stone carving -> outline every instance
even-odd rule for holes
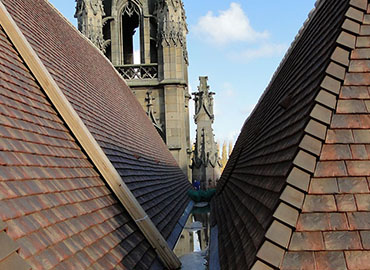
[[[109,44],[105,41],[103,37],[102,27],[102,18],[105,14],[102,0],[76,0],[76,11],[74,16],[78,19],[78,28],[80,32],[81,32],[95,44],[100,50],[104,51]]]
[[[148,116],[151,120],[153,124],[157,129],[161,136],[163,137],[164,134],[163,129],[161,125],[158,121],[158,120],[155,116],[154,105],[155,97],[152,96],[152,91],[148,90],[150,91],[147,91],[145,100],[147,108],[147,114]]]
[[[95,16],[99,13],[97,12],[101,12],[102,17],[103,16],[105,15],[102,0],[91,0],[90,3],[90,5],[94,15]]]
[[[122,14],[126,14],[130,17],[136,13],[138,15],[140,15],[140,11],[137,5],[130,1],[128,1],[124,7],[122,13]]]
[[[181,46],[187,52],[186,43],[186,37],[188,30],[186,22],[186,18],[184,6],[181,0],[160,0],[157,4],[157,21],[159,22],[157,32],[158,33],[157,42],[165,46]],[[187,62],[187,53],[188,52],[184,53],[184,57]]]
[[[198,118],[203,108],[209,117],[211,121],[212,124],[214,120],[213,107],[214,103],[213,105],[214,98],[212,97],[216,94],[215,93],[209,91],[210,87],[207,84],[208,77],[200,77],[200,85],[198,88],[198,92],[193,93],[194,97],[195,105],[195,117],[194,115],[195,120]]]

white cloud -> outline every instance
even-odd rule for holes
[[[194,31],[211,42],[221,45],[238,41],[242,41],[253,42],[258,40],[265,39],[269,37],[269,33],[266,31],[262,32],[258,32],[253,29],[248,18],[244,12],[240,4],[234,2],[230,4],[230,8],[226,10],[220,11],[218,15],[214,15],[212,11],[210,11],[204,16],[199,19],[198,24],[194,27]]]
[[[230,56],[235,60],[246,62],[259,58],[268,58],[276,56],[281,56],[288,48],[288,46],[283,44],[264,44],[257,48],[252,48],[246,49],[243,51],[236,53],[231,53]]]

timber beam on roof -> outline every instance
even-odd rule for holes
[[[105,154],[65,96],[25,37],[0,0],[0,24],[29,68],[48,97],[69,128],[91,160],[127,211],[136,223],[149,242],[155,250],[167,269],[177,269],[182,265],[177,257],[169,247],[166,241],[125,183]]]

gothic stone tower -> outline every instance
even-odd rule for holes
[[[209,91],[209,87],[207,84],[208,77],[200,77],[200,85],[198,88],[198,92],[193,93],[195,102],[195,114],[194,119],[197,126],[196,136],[196,140],[193,158],[192,167],[193,179],[200,180],[202,189],[212,188],[215,187],[220,175],[221,167],[218,152],[218,147],[215,141],[212,126],[214,121],[213,106],[213,96],[215,93]]]
[[[183,170],[190,177],[189,163],[191,154],[190,147],[189,116],[188,105],[190,97],[188,93],[188,60],[186,42],[187,27],[184,7],[181,0],[77,0],[75,16],[78,20],[78,28],[85,35],[107,56],[131,88],[158,131]]]

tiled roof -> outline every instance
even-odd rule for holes
[[[282,269],[297,269],[299,263],[311,264],[310,269],[369,269],[370,265],[370,116],[370,70],[369,66],[370,56],[370,4],[368,11],[363,18],[360,25],[351,20],[351,31],[357,36],[355,48],[351,51],[347,49],[350,59],[346,74],[340,76],[344,81],[341,87],[336,105],[330,102],[323,105],[335,108],[314,174],[310,181],[310,186],[303,205],[302,211],[288,248],[288,252],[285,256]]]
[[[368,179],[370,175],[369,148],[366,144],[370,130],[370,109],[368,105],[370,76],[368,66],[369,50],[358,48],[352,51],[350,63],[349,54],[357,42],[357,47],[369,47],[367,16],[362,16],[367,7],[367,0],[345,1],[323,0],[318,2],[315,10],[295,41],[256,108],[244,125],[229,162],[221,178],[217,195],[213,201],[213,221],[218,224],[220,261],[222,269],[317,269],[367,269],[370,264],[366,230],[370,230],[370,217],[366,206],[370,198]],[[362,140],[355,141],[355,135]],[[343,264],[345,257],[347,265]]]
[[[45,0],[2,0],[4,4],[13,18],[56,82],[95,138],[132,192],[162,234],[167,239],[170,235],[189,202],[185,192],[190,185],[162,140],[140,106],[135,97],[107,59],[85,38],[75,29]]]
[[[156,253],[127,212],[121,205],[84,153],[23,61],[0,27],[0,193],[0,269],[29,269],[29,265],[35,269],[148,269],[156,259]]]

